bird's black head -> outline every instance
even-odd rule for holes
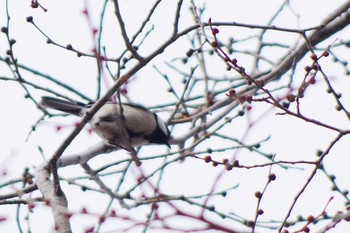
[[[157,127],[149,137],[149,142],[151,143],[164,144],[168,146],[170,148],[169,140],[170,138],[170,132],[169,130],[163,121],[155,114],[154,115],[157,123]]]

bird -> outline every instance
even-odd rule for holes
[[[137,157],[134,147],[149,144],[163,144],[170,148],[169,139],[170,141],[170,131],[162,119],[155,113],[140,105],[127,103],[119,103],[108,101],[96,112],[88,122],[92,129],[102,138],[105,143],[122,148],[130,153],[137,166],[141,165],[140,161]],[[84,103],[70,101],[59,98],[48,96],[42,96],[41,106],[45,108],[49,108],[77,116],[82,117],[88,112],[92,104],[82,104]]]

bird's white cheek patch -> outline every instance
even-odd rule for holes
[[[157,123],[159,127],[164,133],[165,134],[168,136],[168,131],[167,127],[166,127],[164,122],[158,117],[157,118]]]

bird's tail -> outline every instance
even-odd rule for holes
[[[44,96],[42,98],[42,103],[41,101],[42,106],[50,108],[64,112],[78,116],[80,116],[82,110],[85,108],[83,104],[72,102],[56,98],[52,97]]]

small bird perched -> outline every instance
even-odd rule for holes
[[[130,152],[137,166],[141,166],[141,163],[137,157],[136,152],[133,147],[148,144],[165,144],[170,148],[169,142],[170,136],[170,131],[162,120],[154,113],[142,106],[138,105],[124,103],[120,104],[113,102],[108,102],[98,110],[89,121],[89,123],[94,131],[107,143],[111,145],[120,147]],[[41,101],[42,106],[50,108],[78,116],[83,117],[92,105],[85,105],[81,103],[68,101],[52,97],[44,96]]]

